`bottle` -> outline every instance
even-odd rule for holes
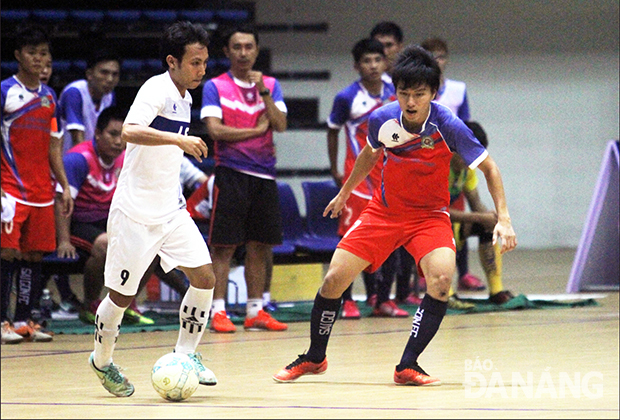
[[[49,289],[43,289],[40,301],[40,317],[42,322],[50,321],[52,317],[51,314],[52,314],[53,302]]]

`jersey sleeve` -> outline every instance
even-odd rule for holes
[[[67,153],[63,158],[64,167],[70,188],[72,198],[76,198],[81,187],[88,175],[89,171],[88,163],[86,159],[82,154],[73,152],[74,153]],[[62,192],[62,187],[58,183],[57,188],[57,192]]]
[[[286,113],[287,113],[287,108],[285,103],[281,86],[278,80],[276,78],[274,81],[273,92],[272,90],[271,95],[274,101],[276,106],[281,112]]]
[[[379,139],[379,132],[382,122],[377,109],[370,114],[368,121],[368,130],[367,141],[370,146],[373,150],[377,150],[383,146]]]
[[[62,138],[63,130],[59,123],[59,102],[57,97],[53,89],[49,89],[49,93],[52,97],[55,104],[54,112],[51,121],[51,136],[57,138]]]
[[[462,103],[458,110],[457,115],[462,121],[469,121],[471,117],[470,118],[470,113],[468,101],[467,94],[466,90],[465,90]]]
[[[78,88],[71,87],[61,94],[59,106],[60,108],[60,116],[65,120],[65,130],[72,130],[85,131],[85,126],[83,112],[83,100]]]
[[[215,84],[211,79],[204,84],[203,89],[201,110],[200,117],[201,120],[207,117],[214,117],[222,119],[223,115],[220,100],[219,93]]]
[[[476,189],[478,185],[478,178],[474,169],[468,169],[467,172],[465,181],[463,186],[463,190],[468,192],[472,191]]]
[[[350,114],[350,103],[343,93],[341,92],[336,95],[333,102],[332,109],[327,122],[329,128],[336,129],[340,129],[346,122],[349,118]]]
[[[452,152],[456,151],[463,159],[470,169],[475,169],[489,154],[476,138],[471,130],[467,127],[463,121],[454,114],[448,108],[434,105],[437,106],[436,112],[440,112],[439,120],[441,124],[439,128]]]
[[[160,93],[161,87],[159,86],[154,86],[151,78],[141,87],[137,94],[124,122],[124,125],[131,124],[146,126],[150,126],[151,122],[155,119],[164,105],[164,95]]]

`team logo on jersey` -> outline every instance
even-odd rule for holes
[[[392,142],[397,143],[399,142],[399,137],[398,133],[393,133],[392,136]]]
[[[434,149],[434,141],[430,136],[426,136],[422,138],[421,143],[421,148]]]
[[[50,107],[50,103],[49,99],[45,96],[41,98],[41,105],[44,107],[48,108]]]
[[[177,112],[177,104],[175,103],[173,103],[172,109],[172,113],[176,114]]]

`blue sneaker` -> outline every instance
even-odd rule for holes
[[[213,386],[217,384],[217,380],[213,372],[202,364],[202,357],[200,353],[192,353],[188,355],[195,365],[199,374],[199,381],[200,385]]]
[[[89,364],[100,380],[104,388],[113,395],[120,397],[130,397],[134,392],[134,387],[120,371],[117,365],[112,364],[102,369],[97,368],[94,364],[94,352],[90,354]]]

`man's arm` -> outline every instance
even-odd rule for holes
[[[367,143],[358,156],[351,174],[336,196],[328,205],[324,211],[323,216],[327,216],[331,212],[331,218],[335,218],[339,216],[353,190],[365,179],[381,157],[382,153],[377,150],[373,150]]]
[[[501,252],[503,253],[511,250],[515,248],[517,244],[516,235],[513,229],[506,202],[502,179],[499,168],[489,154],[487,157],[478,167],[484,174],[487,182],[487,186],[495,205],[498,220],[493,232],[493,243],[496,243],[498,236],[501,240]]]
[[[56,193],[55,204],[54,203],[55,211],[55,218],[57,242],[57,255],[62,258],[68,257],[73,258],[77,258],[76,248],[70,243],[70,232],[71,216],[67,217],[63,216],[63,193]]]
[[[327,137],[327,141],[328,153],[330,165],[330,171],[332,176],[338,187],[342,187],[343,178],[343,174],[339,171],[338,166],[338,158],[339,136],[340,129],[328,128]]]
[[[266,107],[266,114],[271,127],[277,132],[282,132],[286,130],[287,124],[287,115],[279,109],[277,107],[271,93],[266,95],[261,95]],[[258,92],[266,91],[266,87],[264,84],[262,71],[251,71],[249,74],[249,78],[250,82],[255,82]]]
[[[210,137],[214,140],[219,141],[228,141],[232,142],[241,141],[261,135],[269,128],[269,121],[265,113],[259,117],[256,127],[242,128],[231,127],[224,124],[221,118],[215,117],[206,117],[202,120],[205,124]]]
[[[85,141],[85,138],[84,131],[73,129],[69,131],[72,141],[72,145],[74,146]]]
[[[63,146],[63,140],[64,139],[52,136],[50,142],[49,159],[51,170],[56,180],[63,189],[61,200],[62,204],[61,215],[66,218],[71,216],[73,209],[73,200],[70,194],[68,180],[66,175],[62,158]]]
[[[208,157],[208,148],[205,142],[199,137],[158,130],[151,127],[144,126],[137,124],[124,124],[122,132],[122,139],[129,143],[151,146],[166,145],[175,145],[182,149],[184,152],[193,156],[201,163],[203,157]]]

